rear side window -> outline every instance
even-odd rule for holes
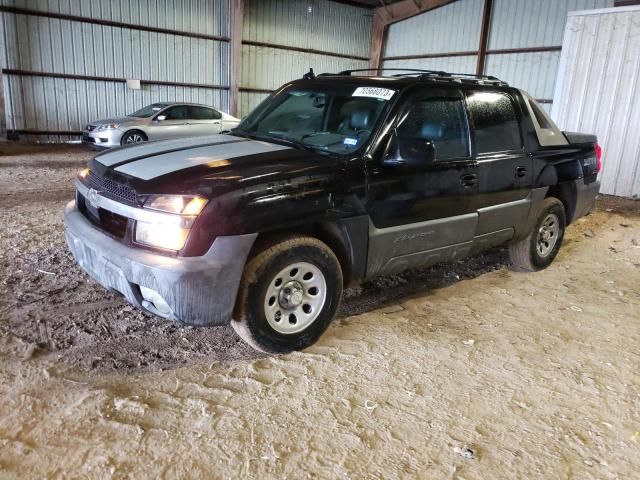
[[[190,118],[197,120],[208,120],[219,119],[221,118],[221,114],[215,110],[211,108],[199,106],[190,106],[191,116]]]
[[[183,105],[179,106],[175,106],[167,109],[162,114],[166,116],[166,120],[179,120],[190,119],[189,114],[188,107]]]
[[[414,104],[398,126],[397,131],[398,140],[401,144],[408,145],[414,142],[432,141],[435,147],[435,161],[447,160],[458,158],[465,158],[469,156],[468,137],[465,114],[462,99],[458,98],[433,97],[409,101]],[[407,154],[410,154],[410,149],[408,149]]]
[[[550,123],[547,119],[545,115],[540,108],[537,103],[530,99],[529,100],[529,104],[532,110],[540,128],[545,129],[551,129],[552,127]]]
[[[545,146],[567,145],[568,143],[566,138],[546,112],[542,109],[538,103],[525,92],[521,91],[522,94],[525,99],[528,110],[531,117],[540,146],[547,147]]]
[[[467,103],[474,131],[476,151],[478,154],[518,149],[522,148],[522,142],[517,114],[512,100],[508,95],[498,92],[477,92],[468,96]]]

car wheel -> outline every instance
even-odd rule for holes
[[[328,246],[316,238],[304,236],[290,236],[272,243],[248,261],[244,271],[231,324],[240,337],[256,349],[268,353],[284,353],[305,348],[315,342],[327,328],[334,316],[342,296],[342,273],[339,261]]]
[[[566,215],[564,207],[561,201],[553,197],[549,197],[544,200],[540,213],[533,229],[525,239],[509,244],[509,253],[513,269],[517,271],[536,271],[546,268],[555,258],[561,245],[564,235],[566,224]]]
[[[122,136],[121,141],[121,145],[126,145],[144,142],[147,141],[147,137],[142,131],[136,130],[132,130],[127,132]]]

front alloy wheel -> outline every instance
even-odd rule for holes
[[[140,143],[146,141],[146,136],[141,131],[133,130],[125,133],[121,140],[121,145],[128,145]]]

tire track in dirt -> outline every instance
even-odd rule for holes
[[[5,207],[20,205],[26,205],[36,203],[44,203],[57,202],[65,200],[73,200],[76,189],[72,186],[65,186],[67,187],[56,189],[51,189],[43,191],[39,189],[25,189],[15,192],[4,192],[0,193],[0,206]]]

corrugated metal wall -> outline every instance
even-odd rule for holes
[[[544,101],[543,108],[550,110],[560,53],[559,49],[539,52],[503,52],[506,50],[561,46],[565,20],[568,11],[607,7],[614,5],[612,0],[494,0],[490,24],[485,74],[495,76],[526,90],[533,96]],[[388,31],[383,66],[434,69],[468,73],[475,73],[481,28],[484,0],[460,0],[445,6],[391,25]],[[437,58],[392,59],[396,57],[430,55],[445,54]],[[446,53],[465,53],[465,56],[451,56]]]
[[[431,54],[440,54],[448,52],[470,52],[477,51],[480,34],[484,0],[460,0],[447,5],[390,25],[387,32],[384,57]],[[421,68],[413,64],[414,68]],[[429,59],[439,61],[442,59]]]
[[[0,12],[3,33],[0,37],[0,66],[4,69],[74,76],[109,77],[105,79],[52,78],[45,76],[4,73],[4,85],[8,130],[77,132],[88,122],[99,118],[126,114],[154,101],[193,101],[217,106],[227,111],[229,105],[229,46],[227,41],[127,28],[21,13]],[[212,36],[229,37],[229,0],[102,0],[97,2],[82,0],[43,0],[23,1],[1,0],[0,5],[108,21]],[[144,85],[141,90],[132,90],[112,78],[195,84],[200,86]],[[71,137],[63,135],[22,135],[32,140],[64,140]]]
[[[565,31],[560,70],[554,96],[553,115],[562,130],[595,133],[603,150],[603,169],[601,175],[601,192],[626,197],[640,197],[640,6],[587,12],[578,12],[569,16]]]
[[[240,115],[245,115],[272,91],[287,81],[300,77],[312,67],[316,73],[337,71],[350,68],[367,68],[372,17],[372,10],[324,0],[272,0],[268,1],[254,0],[245,0],[241,72]],[[276,46],[328,52],[335,55],[312,52],[287,50]]]
[[[602,8],[613,6],[613,0],[494,0],[489,34],[488,51],[505,49],[561,46],[568,11]],[[551,101],[558,69],[560,51],[528,52],[510,54],[488,54],[485,69],[485,73],[502,79],[527,91],[535,98]],[[551,103],[541,104],[547,111],[551,111]]]

